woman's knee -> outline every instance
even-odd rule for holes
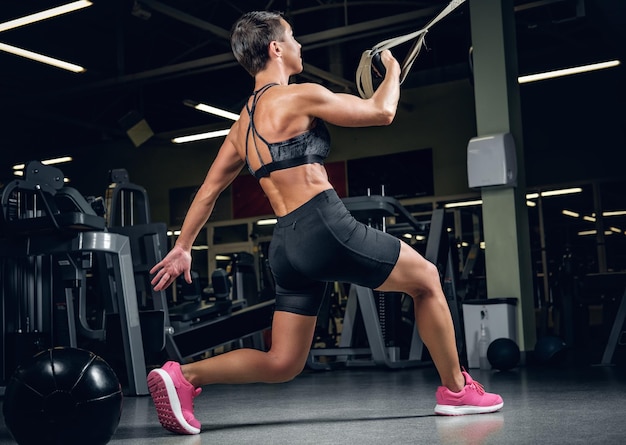
[[[425,259],[424,260],[424,270],[425,280],[428,286],[428,287],[439,288],[441,287],[441,276],[439,270],[436,265]]]
[[[432,263],[422,258],[422,263],[420,266],[419,273],[415,280],[415,286],[411,295],[414,299],[418,299],[442,295],[441,278],[438,268]]]
[[[306,360],[302,360],[298,358],[274,356],[272,358],[271,378],[273,383],[284,383],[292,380],[302,372],[306,363]],[[270,355],[273,355],[270,350]]]

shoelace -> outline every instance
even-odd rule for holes
[[[481,395],[485,393],[485,390],[482,384],[474,380],[469,384],[470,387],[474,389]]]
[[[385,49],[389,49],[398,45],[417,38],[403,62],[401,66],[401,70],[400,83],[403,83],[410,69],[418,55],[424,43],[425,36],[429,29],[436,23],[452,12],[452,11],[465,2],[465,0],[452,0],[442,11],[423,28],[417,31],[401,36],[385,40],[380,42],[371,49],[363,52],[356,74],[356,83],[359,94],[362,98],[366,99],[372,96],[374,92],[374,86],[372,78],[372,59]]]

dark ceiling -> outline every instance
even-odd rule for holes
[[[252,87],[252,79],[233,61],[227,36],[231,25],[242,13],[254,9],[280,10],[286,13],[303,48],[305,71],[296,81],[320,81],[335,91],[354,91],[354,74],[361,52],[379,41],[419,29],[449,1],[383,0],[263,0],[93,0],[94,6],[73,13],[0,33],[0,42],[27,49],[84,66],[86,73],[75,74],[0,51],[1,140],[3,163],[70,154],[103,140],[127,137],[120,120],[131,111],[144,118],[158,138],[165,138],[186,128],[216,124],[223,125],[224,121],[184,106],[183,100],[197,100],[238,112]],[[626,56],[626,2],[614,0],[545,0],[515,2],[520,73],[525,73]],[[406,85],[415,86],[468,77],[468,50],[471,45],[469,7],[467,2],[434,28],[427,37],[428,51],[422,54],[412,69]],[[64,0],[2,0],[0,23],[62,4]],[[399,46],[394,52],[401,59],[403,49]]]

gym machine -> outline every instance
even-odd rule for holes
[[[130,182],[128,173],[123,169],[111,170],[111,182],[106,193],[108,230],[124,234],[129,237],[133,258],[133,268],[140,301],[140,315],[144,331],[151,330],[149,337],[157,340],[143,345],[152,352],[164,350],[169,359],[181,362],[194,358],[221,346],[246,337],[253,337],[257,348],[263,347],[254,335],[270,327],[274,304],[274,300],[251,305],[247,302],[256,302],[258,292],[254,268],[244,252],[232,256],[232,277],[228,277],[223,269],[216,269],[211,275],[212,292],[206,292],[201,288],[198,274],[192,270],[193,285],[183,285],[184,291],[173,301],[169,302],[165,291],[154,291],[150,284],[149,270],[167,254],[168,249],[165,223],[151,223],[147,191],[142,187]]]
[[[350,284],[339,343],[337,347],[312,348],[306,364],[312,369],[328,370],[340,367],[369,366],[384,366],[393,369],[431,365],[431,361],[423,359],[424,347],[413,322],[411,329],[411,337],[407,355],[402,356],[400,349],[394,341],[388,338],[394,327],[387,322],[398,323],[400,317],[393,315],[394,308],[393,301],[398,302],[402,294],[385,292],[376,292],[366,287]],[[393,197],[374,195],[345,198],[344,203],[355,218],[364,222],[383,221],[388,217],[393,217],[404,222],[396,226],[403,230],[406,225],[413,231],[423,232],[426,226],[430,226],[428,236],[425,257],[436,265],[440,271],[444,292],[451,310],[457,336],[457,345],[461,348],[464,343],[460,323],[457,297],[455,287],[455,277],[448,237],[444,223],[444,209],[438,209],[433,212],[432,218],[428,223],[418,221]],[[368,347],[356,347],[355,343],[357,322],[362,320]],[[382,229],[387,229],[383,222]]]
[[[169,359],[183,361],[224,344],[258,333],[271,325],[273,300],[246,307],[245,294],[251,287],[244,285],[248,272],[243,261],[234,267],[233,280],[240,284],[232,293],[235,301],[230,300],[230,279],[216,270],[213,287],[219,291],[207,298],[171,306],[165,291],[155,292],[151,285],[149,271],[168,251],[165,223],[151,223],[146,190],[129,182],[127,171],[120,169],[111,171],[111,183],[106,192],[106,213],[100,199],[89,201],[74,189],[64,186],[64,175],[59,169],[33,161],[26,165],[24,178],[11,181],[2,190],[0,228],[0,386],[4,384],[19,364],[39,351],[55,346],[84,347],[105,347],[106,353],[123,354],[123,370],[127,374],[129,395],[147,395],[146,371],[147,355],[159,356],[164,352]]]
[[[105,221],[75,189],[64,186],[64,175],[59,169],[33,161],[26,165],[24,178],[8,183],[2,191],[1,203],[2,217],[2,234],[0,238],[0,272],[2,276],[0,320],[2,324],[1,334],[2,352],[0,363],[1,381],[5,382],[22,360],[35,353],[52,346],[78,347],[77,330],[97,336],[103,331],[90,328],[83,311],[74,311],[75,302],[84,296],[86,281],[85,270],[92,267],[94,258],[99,254],[105,254],[112,268],[108,280],[112,290],[104,304],[110,312],[116,311],[120,320],[120,335],[122,339],[130,394],[136,395],[147,394],[145,362],[130,248],[127,237],[105,231]]]

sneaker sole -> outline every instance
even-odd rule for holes
[[[482,414],[491,413],[499,410],[503,407],[503,403],[495,405],[486,407],[474,406],[469,406],[465,405],[461,406],[446,405],[442,405],[436,404],[434,412],[439,415],[450,416],[455,416],[477,414]]]
[[[189,424],[183,416],[181,405],[172,379],[166,371],[159,369],[154,369],[148,375],[147,381],[149,391],[156,408],[158,418],[162,426],[169,431],[181,434],[195,435],[200,433],[200,429]]]

